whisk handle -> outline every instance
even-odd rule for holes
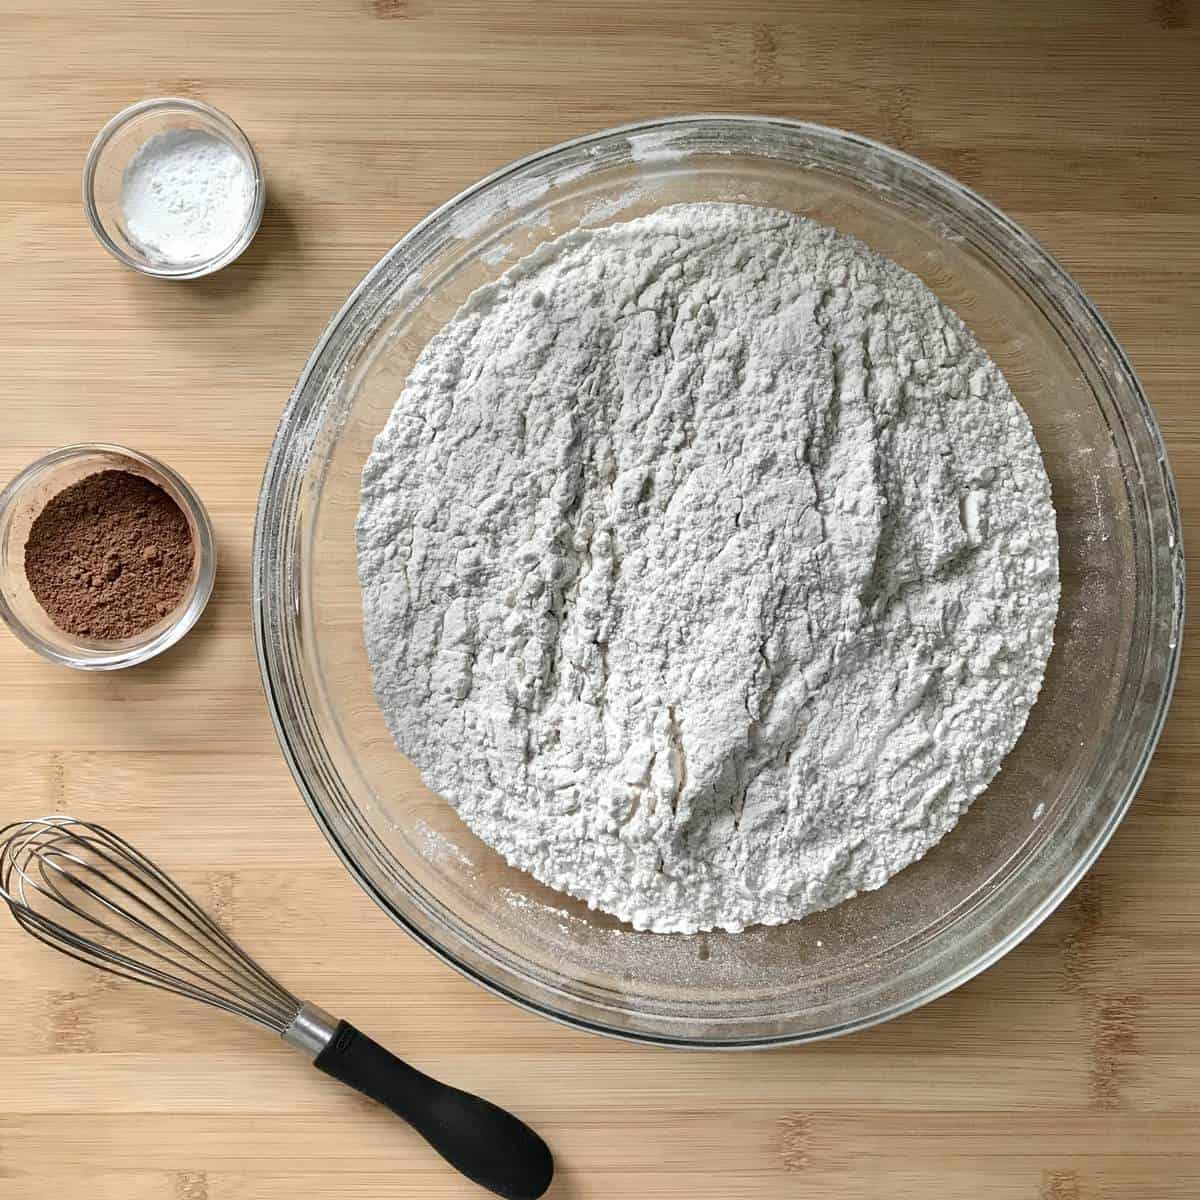
[[[509,1200],[537,1200],[548,1188],[554,1172],[552,1155],[543,1139],[515,1116],[484,1099],[436,1081],[401,1060],[343,1020],[313,1063],[318,1069],[380,1103],[409,1123],[445,1160],[472,1181]]]

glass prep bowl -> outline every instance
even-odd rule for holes
[[[1153,414],[1124,355],[1098,313],[1061,268],[1018,226],[954,180],[897,151],[847,133],[778,119],[697,115],[620,128],[578,139],[506,167],[449,202],[411,231],[365,278],[322,335],[285,411],[262,484],[254,558],[256,634],[265,687],[285,754],[312,812],[354,877],[397,922],[460,971],[515,1002],[580,1027],[655,1043],[733,1047],[806,1040],[852,1030],[910,1010],[972,977],[1021,940],[1049,914],[1092,863],[1127,809],[1158,736],[1174,680],[1182,621],[1183,561],[1174,488]],[[581,226],[630,219],[670,202],[730,200],[789,209],[856,236],[921,277],[969,325],[1001,368],[1033,423],[1052,483],[1061,540],[1062,605],[1044,690],[1002,772],[942,843],[879,890],[787,926],[683,936],[640,933],[536,883],[475,838],[394,747],[374,699],[362,636],[354,534],[361,468],[420,351],[470,294],[540,243]]]
[[[52,662],[85,671],[107,671],[140,665],[176,644],[197,623],[210,598],[215,581],[217,550],[209,515],[197,493],[180,475],[157,459],[122,446],[86,442],[54,450],[27,467],[0,492],[0,618],[23,643]],[[119,642],[86,638],[58,628],[34,595],[24,572],[25,545],[32,526],[49,500],[67,487],[96,472],[118,469],[147,478],[164,490],[183,512],[192,534],[194,556],[190,582],[173,609],[152,626]]]
[[[184,98],[168,97],[139,101],[116,114],[99,130],[88,152],[82,176],[82,198],[86,216],[100,244],[121,263],[144,274],[166,279],[192,280],[211,274],[237,259],[251,243],[265,211],[265,181],[252,145],[240,127],[228,116],[210,105]],[[152,253],[140,244],[127,227],[121,201],[125,171],[150,138],[169,131],[194,131],[208,134],[227,144],[242,160],[253,185],[242,228],[234,239],[211,257],[176,262]]]

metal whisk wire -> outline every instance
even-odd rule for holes
[[[101,826],[64,816],[53,816],[12,824],[0,831],[0,893],[20,925],[30,934],[73,958],[110,973],[203,1002],[283,1034],[298,1016],[302,1003],[259,966],[163,870],[120,837]]]

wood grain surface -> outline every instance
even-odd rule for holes
[[[916,1013],[845,1040],[757,1055],[684,1054],[635,1048],[556,1027],[477,990],[401,935],[342,871],[307,814],[276,749],[252,654],[247,587],[252,515],[263,460],[289,389],[324,323],[364,271],[430,208],[505,161],[576,134],[649,115],[700,110],[759,111],[843,126],[900,145],[976,187],[1039,236],[1099,304],[1134,361],[1164,427],[1191,539],[1200,544],[1200,11],[1187,0],[1018,0],[972,3],[739,0],[506,3],[502,0],[199,0],[0,0],[0,474],[6,477],[52,446],[88,438],[126,442],[173,463],[207,499],[223,556],[216,596],[203,622],[180,647],[140,670],[93,678],[54,668],[0,635],[0,821],[62,808],[108,821],[171,865],[284,979],[436,1073],[515,1107],[547,1134],[560,1160],[557,1200],[736,1197],[922,1200],[1184,1200],[1200,1196],[1200,791],[1196,771],[1200,694],[1190,644],[1167,731],[1133,811],[1084,885],[1035,935],[979,979]],[[105,979],[35,946],[4,921],[0,938],[0,1200],[371,1200],[476,1196],[393,1119],[304,1068],[287,1049],[215,1014]],[[260,152],[271,194],[262,230],[244,260],[215,279],[163,284],[122,271],[94,242],[79,205],[79,173],[93,132],[123,104],[169,92],[214,102],[241,122]]]

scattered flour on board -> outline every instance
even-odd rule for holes
[[[915,277],[847,236],[790,214],[742,204],[672,206],[628,223],[578,231],[543,245],[475,295],[423,351],[364,470],[357,533],[365,635],[378,698],[396,742],[478,836],[540,880],[647,930],[690,931],[786,922],[879,886],[934,845],[991,779],[1021,732],[1041,684],[1058,604],[1057,537],[1049,484],[1031,428],[999,371],[960,320]]]

